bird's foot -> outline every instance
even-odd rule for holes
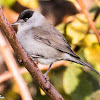
[[[46,76],[45,77],[48,82],[49,78],[47,77],[47,73],[46,73],[42,75]]]
[[[53,63],[51,63],[48,69],[44,75],[47,80],[49,80],[48,76],[47,78],[47,74],[48,74]]]

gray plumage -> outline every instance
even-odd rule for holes
[[[48,22],[44,16],[37,12],[36,12],[29,10],[25,10],[20,14],[18,19],[16,23],[14,24],[18,24],[18,31],[16,35],[18,39],[21,43],[24,48],[28,54],[33,60],[42,64],[49,64],[49,65],[53,63],[54,62],[61,60],[66,60],[78,63],[79,64],[86,66],[90,68],[94,71],[99,74],[98,72],[89,65],[84,62],[72,51],[70,46],[67,42],[62,34],[52,25]]]

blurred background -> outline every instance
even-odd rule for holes
[[[89,64],[98,71],[100,72],[100,46],[98,45],[98,41],[96,36],[94,32],[90,27],[90,24],[87,19],[79,5],[77,1],[78,0],[0,0],[0,5],[2,6],[3,10],[4,13],[8,21],[11,23],[15,22],[17,20],[18,16],[23,10],[27,9],[31,9],[35,11],[37,11],[41,13],[46,17],[48,21],[54,25],[64,36],[69,44],[71,45],[72,49],[81,59]],[[66,100],[100,100],[100,76],[95,73],[88,68],[71,62],[62,62],[59,64],[58,62],[57,66],[52,69],[51,70],[48,75],[50,81],[54,86],[61,94],[64,98]],[[6,100],[21,100],[21,96],[20,96],[18,88],[16,84],[12,78],[6,78],[5,80],[1,81],[0,82],[0,95],[4,96]],[[23,73],[22,75],[24,79],[27,84],[33,99],[36,100],[49,100],[49,99],[45,94],[35,83],[32,79],[29,73],[24,69],[23,69],[24,67],[23,65],[19,64],[19,68],[25,70]],[[83,0],[83,2],[92,20],[94,21],[98,31],[100,32],[100,0]],[[0,78],[5,72],[9,72],[6,65],[1,54],[0,55]],[[45,70],[41,68],[43,73],[47,71]]]

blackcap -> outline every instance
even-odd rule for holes
[[[46,76],[49,71],[52,64],[57,61],[64,60],[73,62],[86,66],[90,68],[98,74],[100,74],[100,73],[96,71],[96,70],[86,63],[81,60],[71,49],[71,47],[67,42],[63,35],[52,25],[49,23],[43,15],[39,13],[28,9],[29,10],[24,10],[19,16],[17,21],[11,25],[16,25],[18,26],[18,30],[16,35],[19,41],[22,45],[25,50],[32,59],[33,61],[38,62],[42,64],[45,64],[50,65],[46,73],[45,74]]]

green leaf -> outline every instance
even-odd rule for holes
[[[86,74],[84,73],[83,72],[79,66],[81,65],[75,64],[74,63],[72,64],[68,67],[68,70],[67,68],[64,74],[63,81],[64,92],[65,90],[66,94],[69,94],[72,98],[72,100],[88,100],[88,98],[91,93],[93,89],[92,86],[92,84],[89,80],[88,82],[88,78]]]
[[[56,26],[56,27],[61,33],[65,33],[64,32],[65,23],[62,23]]]
[[[17,0],[0,0],[0,4],[1,6],[5,6],[9,7]]]
[[[28,83],[32,82],[32,78],[30,74],[28,73],[24,73],[23,76],[24,80]]]

